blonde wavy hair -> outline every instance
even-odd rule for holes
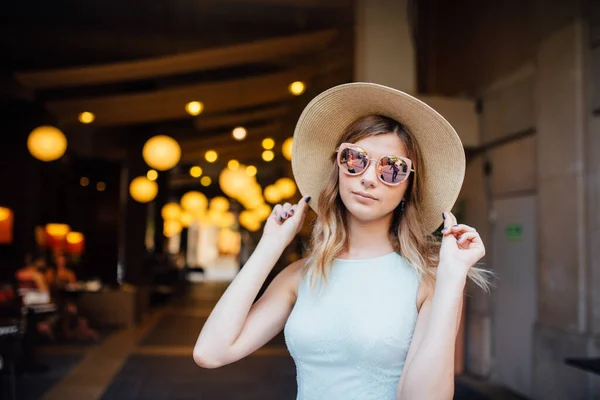
[[[440,239],[425,231],[419,217],[419,205],[422,200],[422,187],[426,177],[423,159],[417,143],[407,129],[397,121],[381,115],[369,115],[358,119],[349,125],[337,144],[336,149],[343,142],[355,143],[365,138],[381,134],[395,133],[401,139],[407,150],[407,157],[412,160],[416,174],[411,174],[404,198],[405,202],[404,212],[399,206],[394,210],[389,230],[389,238],[396,253],[404,257],[415,270],[421,280],[425,277],[435,279],[441,243]],[[308,259],[305,268],[305,273],[311,272],[311,281],[313,285],[320,280],[327,282],[328,270],[334,259],[347,246],[348,229],[346,221],[346,209],[339,194],[339,168],[336,161],[336,154],[332,154],[329,178],[319,196],[317,217],[312,230]],[[468,274],[469,279],[484,290],[489,290],[488,271],[473,267]]]

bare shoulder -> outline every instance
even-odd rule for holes
[[[417,298],[417,310],[420,311],[422,306],[429,298],[430,301],[434,291],[435,285],[435,280],[431,277],[427,275],[423,275],[420,281],[418,289]]]
[[[294,297],[295,298],[297,294],[298,287],[302,278],[303,272],[308,258],[302,258],[292,263],[286,267],[281,271],[276,279],[281,280],[283,285],[290,290]]]

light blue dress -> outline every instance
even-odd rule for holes
[[[326,400],[394,400],[400,376],[412,337],[418,314],[416,303],[419,281],[417,273],[404,258],[394,252],[388,255],[366,260],[349,260],[335,259],[331,266],[328,282],[313,289],[310,285],[309,275],[303,278],[299,286],[297,300],[284,328],[286,343],[296,365],[298,390],[297,400]]]

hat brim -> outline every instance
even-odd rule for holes
[[[318,197],[327,180],[331,165],[331,156],[339,140],[349,125],[358,118],[369,115],[382,115],[393,119],[404,125],[410,132],[420,148],[425,166],[416,166],[417,173],[426,173],[422,185],[422,200],[418,207],[421,221],[427,232],[433,232],[443,223],[442,212],[450,210],[458,197],[464,179],[466,162],[464,148],[458,135],[449,122],[436,111],[421,100],[401,91],[377,84],[360,82],[340,85],[327,90],[314,98],[304,109],[295,128],[293,143],[292,170],[300,193],[304,196],[311,195],[310,207],[317,212]]]

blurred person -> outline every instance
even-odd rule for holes
[[[57,254],[55,259],[56,263],[55,268],[48,268],[46,275],[47,280],[51,288],[53,295],[57,300],[60,312],[60,318],[59,325],[63,336],[68,339],[73,338],[81,340],[92,340],[97,341],[99,338],[99,333],[90,327],[87,319],[79,315],[77,307],[73,300],[65,296],[65,290],[78,282],[74,271],[67,266],[67,258],[62,254]]]
[[[19,293],[22,298],[25,305],[34,304],[47,304],[51,302],[50,288],[44,274],[46,268],[46,264],[43,256],[35,259],[28,254],[25,259],[25,266],[17,271],[15,274],[17,281]],[[56,320],[56,316],[49,316],[36,323],[36,327],[38,332],[54,340],[54,327]]]
[[[318,399],[452,399],[454,390],[454,356],[465,285],[469,278],[486,290],[488,284],[486,272],[473,266],[486,254],[484,245],[475,228],[458,223],[450,211],[459,193],[465,173],[464,149],[456,132],[444,118],[424,103],[400,91],[371,83],[351,83],[330,89],[311,101],[298,121],[294,137],[293,173],[303,197],[298,204],[277,205],[266,222],[261,239],[252,255],[220,299],[200,332],[193,353],[194,360],[201,367],[216,368],[244,358],[264,345],[283,330],[288,348],[296,364],[299,400]],[[300,230],[309,204],[317,213],[308,257],[292,263],[277,276],[258,300],[254,300],[269,273],[286,247]],[[382,172],[384,159],[403,164],[396,177],[387,177]],[[431,234],[442,224],[441,241]]]

